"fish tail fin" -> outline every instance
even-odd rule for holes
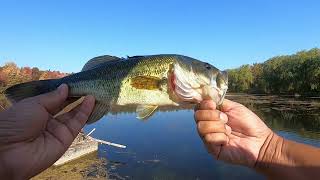
[[[51,80],[47,80],[33,81],[19,84],[11,86],[12,87],[7,88],[4,92],[5,95],[12,103],[17,102],[26,98],[35,96],[55,90],[61,83],[59,83],[61,82],[56,80],[58,79],[53,79]]]

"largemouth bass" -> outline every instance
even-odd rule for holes
[[[26,98],[49,92],[54,90],[60,85],[64,83],[68,85],[69,89],[69,97],[79,97],[87,95],[94,95],[96,102],[94,109],[87,122],[89,124],[98,120],[104,115],[111,111],[113,107],[126,106],[136,106],[137,118],[144,119],[149,118],[159,106],[176,106],[193,103],[195,104],[205,99],[213,99],[218,105],[222,103],[228,87],[228,81],[227,72],[219,70],[215,67],[205,62],[200,61],[193,58],[181,55],[162,55],[136,56],[125,58],[120,58],[113,56],[106,55],[94,58],[88,61],[80,72],[58,79],[44,80],[28,82],[12,86],[5,91],[5,94],[11,102],[16,102]]]

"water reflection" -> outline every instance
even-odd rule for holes
[[[168,107],[160,109],[148,121],[141,121],[136,118],[134,107],[130,107],[123,113],[117,113],[124,110],[114,111],[95,124],[87,126],[85,130],[89,131],[94,127],[97,129],[93,135],[98,138],[122,144],[127,145],[126,149],[120,149],[102,145],[99,146],[98,156],[103,157],[108,159],[108,163],[107,168],[110,174],[119,174],[117,178],[130,179],[238,179],[264,179],[263,177],[250,169],[243,167],[226,164],[215,160],[207,153],[200,139],[197,134],[193,118],[193,109],[182,110],[174,109]],[[320,103],[316,100],[306,100],[274,97],[258,96],[229,96],[228,98],[244,104],[255,112],[274,130],[281,135],[294,140],[318,146],[320,146],[319,134],[320,122],[319,115],[320,109]]]
[[[269,96],[253,96],[245,95],[243,96],[229,96],[229,99],[239,102],[247,106],[261,117],[266,123],[271,128],[276,131],[284,131],[291,132],[300,136],[303,138],[312,139],[317,141],[320,137],[320,99],[307,99],[287,97]],[[320,144],[316,142],[312,145],[320,145]]]

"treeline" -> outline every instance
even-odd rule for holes
[[[251,65],[244,65],[236,69],[228,70],[229,76],[229,92],[263,93],[272,94],[288,94],[311,95],[320,96],[320,49],[314,48],[308,51],[301,51],[293,55],[277,56],[269,59],[263,63],[259,63]]]
[[[261,93],[274,94],[289,94],[312,95],[320,96],[320,49],[314,48],[308,51],[301,51],[293,55],[279,56],[274,57],[262,63],[258,63],[251,65],[244,65],[236,69],[228,70],[229,76],[229,92]],[[9,106],[9,104],[2,93],[6,88],[16,84],[29,81],[55,78],[59,78],[67,75],[67,73],[62,73],[58,71],[40,70],[36,67],[32,68],[28,67],[23,67],[19,68],[16,64],[11,62],[12,63],[7,63],[3,66],[0,66],[0,110]]]
[[[20,68],[14,63],[10,62],[3,65],[5,66],[0,66],[0,111],[5,108],[9,106],[9,102],[6,99],[3,93],[3,92],[6,88],[16,84],[35,80],[41,80],[46,79],[59,78],[67,75],[66,73],[62,73],[58,71],[42,70],[40,70],[36,67],[32,68],[28,67],[24,67]]]

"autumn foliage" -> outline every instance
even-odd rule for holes
[[[37,80],[51,79],[64,77],[68,74],[57,71],[44,70],[40,70],[36,67],[31,68],[29,67],[23,67],[19,68],[16,64],[12,62],[9,62],[4,64],[4,66],[0,66],[0,111],[5,108],[9,106],[9,102],[7,101],[6,100],[2,92],[8,87],[20,83]]]

